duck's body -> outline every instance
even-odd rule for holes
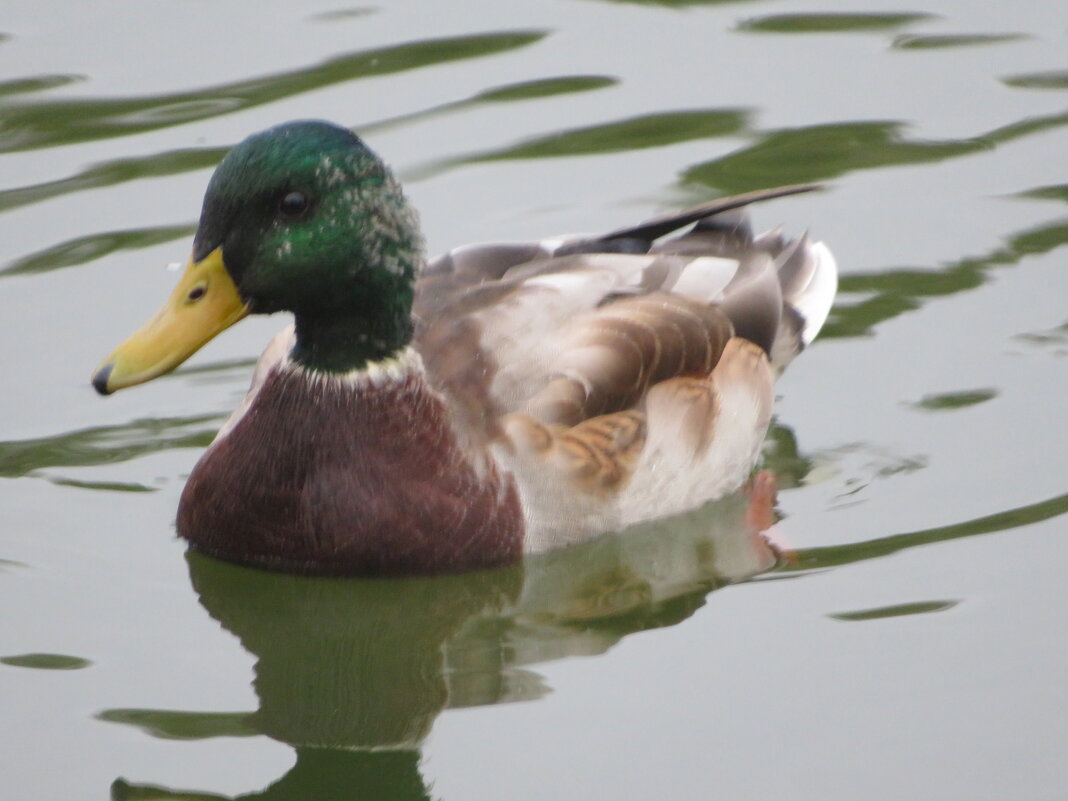
[[[173,314],[200,314],[206,300],[218,305],[201,333],[160,358],[158,341],[173,338],[174,323],[156,319],[109,358],[93,382],[103,393],[150,378],[173,367],[219,330],[249,311],[292,310],[297,322],[273,341],[260,361],[249,395],[195,467],[180,501],[177,531],[199,550],[233,561],[308,572],[378,574],[452,571],[494,565],[695,507],[739,488],[755,463],[770,418],[774,375],[813,338],[827,316],[836,288],[835,262],[824,245],[770,234],[755,239],[737,210],[753,201],[806,190],[792,187],[726,200],[601,236],[459,248],[423,267],[415,220],[385,168],[352,134],[323,123],[293,123],[255,136],[233,150],[212,179],[186,279],[172,298]],[[681,237],[662,238],[695,222]]]

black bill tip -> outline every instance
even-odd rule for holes
[[[108,380],[115,366],[114,361],[100,368],[94,375],[91,382],[93,386],[99,394],[105,396],[111,394],[112,390],[108,389]]]

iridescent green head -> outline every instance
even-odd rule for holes
[[[414,278],[422,262],[423,244],[416,217],[386,166],[351,131],[325,122],[297,120],[248,137],[224,158],[209,182],[187,272],[160,314],[106,359],[93,378],[94,385],[103,393],[151,379],[172,369],[212,337],[248,313],[294,312],[298,329],[294,358],[307,366],[326,371],[347,371],[386,357],[404,347],[411,338],[411,308]]]
[[[291,122],[249,137],[223,159],[209,182],[192,255],[197,262],[221,246],[228,270],[243,297],[252,302],[252,312],[292,311],[298,314],[342,314],[372,310],[381,299],[379,292],[398,292],[409,297],[422,246],[417,222],[394,179],[381,160],[348,130],[323,122]]]

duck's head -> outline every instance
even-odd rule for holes
[[[422,260],[422,241],[416,218],[383,162],[348,130],[325,122],[302,121],[287,123],[252,136],[235,147],[218,166],[208,185],[190,259],[178,286],[158,314],[108,356],[94,374],[92,384],[103,394],[150,380],[174,369],[213,337],[250,313],[294,312],[298,340],[292,358],[311,368],[344,372],[389,355],[409,342],[413,279]]]

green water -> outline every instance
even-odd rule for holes
[[[47,0],[5,9],[0,24],[0,321],[6,340],[0,414],[0,699],[5,717],[0,793],[4,798],[527,799],[1063,799],[1068,785],[1068,643],[1064,623],[1068,453],[1062,402],[1068,346],[1068,72],[1064,5],[1044,0],[997,4],[936,0],[921,3],[539,0],[520,4],[470,0],[444,5],[397,0],[368,5],[234,1],[73,4]],[[730,499],[677,521],[481,575],[398,581],[313,580],[259,573],[186,555],[172,528],[184,476],[246,389],[255,355],[284,320],[246,320],[170,377],[102,401],[87,384],[94,365],[163,301],[175,277],[166,265],[184,260],[209,171],[229,146],[251,132],[293,117],[325,117],[356,128],[397,170],[420,213],[432,252],[470,241],[616,228],[676,207],[785,182],[827,181],[828,191],[778,200],[756,211],[756,226],[810,232],[832,246],[842,271],[841,294],[822,336],[785,374],[764,459],[781,485],[774,536],[796,553],[783,559],[744,527],[744,499]]]

